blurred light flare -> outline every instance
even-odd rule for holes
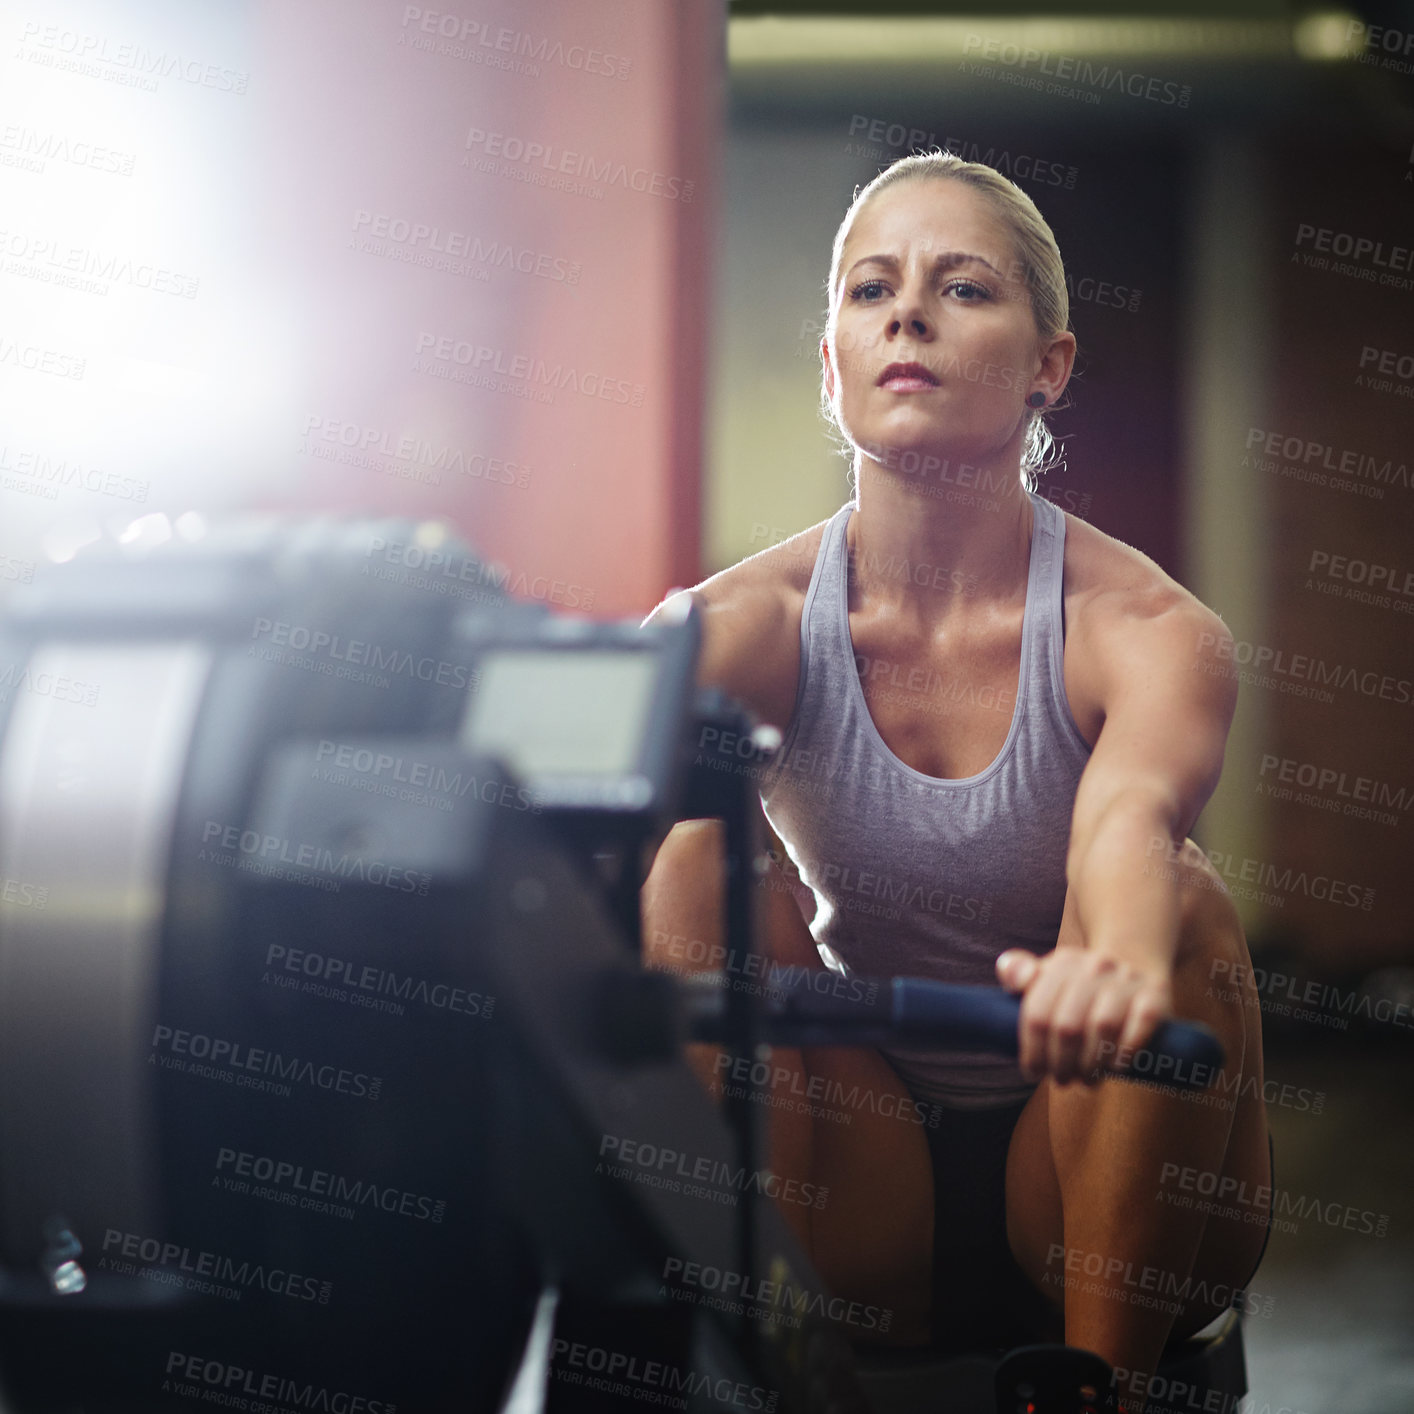
[[[191,543],[199,541],[205,537],[208,528],[206,519],[199,512],[189,511],[177,517],[174,525],[177,535],[182,539]]]
[[[43,550],[50,561],[57,564],[70,562],[79,549],[102,538],[103,531],[94,517],[80,516],[57,525],[42,536],[41,543]]]
[[[1350,11],[1332,10],[1308,14],[1296,21],[1293,30],[1293,47],[1301,58],[1315,62],[1325,62],[1356,58],[1363,50],[1363,39],[1355,39],[1357,32],[1363,33],[1365,23]]]
[[[16,344],[42,346],[86,362],[82,379],[7,373],[8,439],[53,456],[128,474],[152,484],[154,498],[183,504],[232,505],[274,489],[261,470],[273,431],[290,424],[290,390],[300,382],[300,334],[291,309],[249,248],[248,233],[222,217],[245,114],[189,106],[197,96],[177,87],[158,104],[90,76],[58,73],[11,55],[3,63],[6,124],[137,154],[132,175],[97,173],[50,158],[41,174],[0,166],[0,208],[13,256],[24,246],[38,274],[5,277],[2,333]],[[200,281],[191,299],[65,268],[68,252],[169,270]],[[68,273],[107,284],[106,294],[67,287],[54,278]],[[103,28],[103,11],[70,21]]]
[[[728,22],[728,55],[730,66],[923,64],[983,57],[978,51],[979,36],[1001,46],[1101,59],[1209,58],[1219,60],[1292,57],[1297,51],[1294,26],[1286,20],[1167,17],[999,17],[983,13],[973,16],[914,18],[891,17],[753,16],[733,17]],[[1344,11],[1310,18],[1346,24]]]
[[[166,513],[155,512],[131,521],[118,537],[119,543],[137,550],[146,550],[171,539],[173,535],[172,525]]]

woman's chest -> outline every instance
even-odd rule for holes
[[[963,617],[927,632],[905,629],[881,615],[850,612],[849,629],[855,669],[864,706],[886,748],[907,766],[927,776],[957,780],[982,774],[1001,753],[1018,722],[1022,697],[1065,696],[1056,706],[1071,715],[1087,744],[1093,747],[1102,717],[1089,685],[1094,676],[1079,645],[1058,640],[1054,646],[1061,660],[1060,692],[1050,670],[1050,645],[1023,638],[1023,614],[1019,611]]]

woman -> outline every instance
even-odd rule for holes
[[[1217,986],[1248,954],[1230,898],[1187,832],[1216,785],[1235,701],[1221,621],[1145,556],[1063,513],[1029,488],[1048,443],[1042,416],[1065,392],[1076,349],[1055,237],[1027,196],[990,167],[930,153],[895,162],[857,195],[835,238],[822,355],[825,403],[852,450],[856,497],[826,522],[706,580],[692,592],[705,612],[700,681],[721,686],[786,735],[760,782],[766,818],[791,860],[770,895],[769,947],[778,962],[1003,986],[1022,994],[1019,1065],[988,1056],[821,1049],[776,1053],[777,1065],[824,1084],[791,1092],[856,1096],[848,1119],[819,1107],[771,1108],[772,1163],[830,1187],[826,1212],[786,1213],[835,1290],[892,1306],[894,1340],[980,1349],[1053,1338],[1096,1351],[1120,1370],[1133,1409],[1165,1345],[1219,1316],[1261,1260],[1269,1210],[1207,1215],[1178,1192],[1175,1175],[1216,1174],[1270,1192],[1270,1170],[1256,992]],[[671,967],[670,939],[721,937],[716,898],[720,848],[715,822],[684,822],[663,843],[643,893],[648,962]],[[1202,1021],[1219,1033],[1229,1060],[1216,1087],[1197,1099],[1102,1076],[1171,1015]],[[788,887],[795,872],[816,906],[808,929]],[[720,1088],[722,1059],[703,1051],[694,1062]]]

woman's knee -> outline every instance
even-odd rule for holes
[[[729,965],[724,906],[726,873],[724,824],[719,818],[678,822],[660,845],[641,894],[645,962],[654,966],[668,966],[680,971],[720,971]],[[757,948],[775,963],[819,968],[824,966],[796,897],[795,885],[774,855],[769,868],[756,879]],[[742,950],[743,941],[735,939],[733,946]]]
[[[1245,941],[1236,907],[1220,875],[1207,856],[1192,839],[1185,839],[1175,862],[1179,892],[1179,946],[1175,967],[1199,965],[1217,957],[1233,962],[1239,952],[1245,952]]]
[[[725,954],[723,943],[723,890],[725,874],[722,821],[714,819],[678,821],[660,845],[640,894],[644,960],[646,964],[685,972],[721,970]]]
[[[1237,985],[1235,979],[1250,977],[1250,959],[1238,912],[1217,870],[1195,843],[1187,839],[1176,863],[1179,873],[1180,932],[1173,976],[1174,1013],[1183,1018],[1205,1023],[1218,1035],[1226,1054],[1224,1072],[1230,1077],[1260,1062],[1260,1033],[1253,1018],[1254,997],[1247,994],[1251,984]]]

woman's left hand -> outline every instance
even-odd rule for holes
[[[1076,1079],[1095,1085],[1105,1071],[1124,1068],[1134,1050],[1144,1047],[1159,1022],[1172,1016],[1172,985],[1167,967],[1123,959],[1081,946],[1063,946],[1039,957],[1023,949],[1010,949],[997,957],[997,978],[1008,991],[1023,993],[1019,1027],[1019,1065],[1027,1080],[1038,1083],[1046,1074],[1063,1084]]]

